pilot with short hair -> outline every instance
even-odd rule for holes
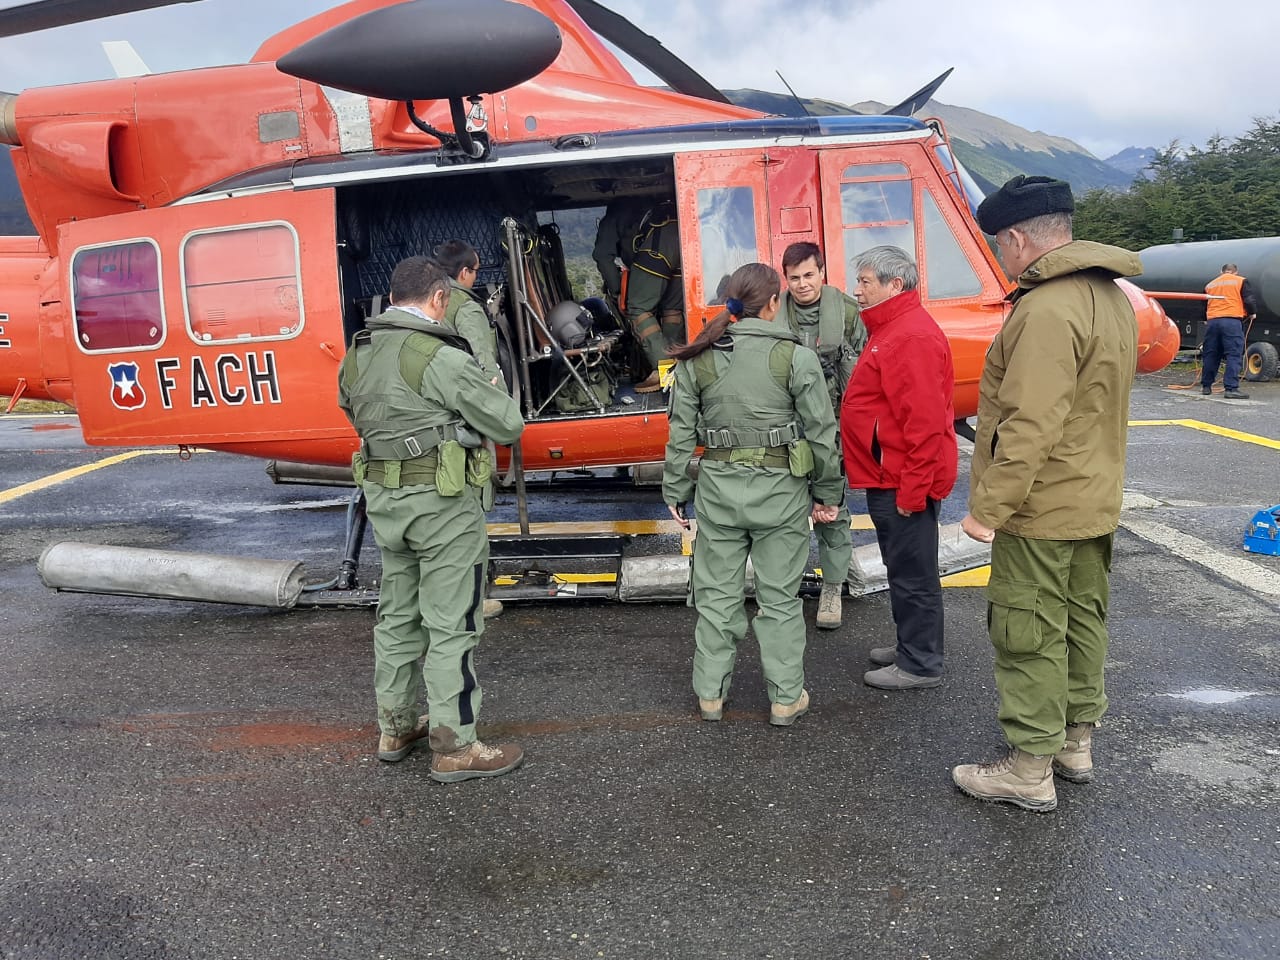
[[[798,242],[789,245],[783,253],[782,266],[786,288],[781,295],[779,315],[800,338],[802,344],[818,353],[835,415],[838,419],[845,390],[867,339],[867,331],[860,318],[857,302],[837,288],[826,283],[825,262],[820,246],[811,242]],[[815,625],[821,629],[835,629],[841,625],[843,585],[849,575],[853,555],[850,516],[846,505],[842,504],[836,520],[831,523],[815,522],[814,531],[818,541],[818,557],[823,579]]]
[[[367,513],[381,551],[383,569],[374,639],[376,694],[380,732],[378,758],[389,763],[401,760],[426,736],[433,754],[429,776],[441,783],[501,775],[517,768],[524,757],[519,745],[488,746],[477,739],[476,726],[482,696],[472,657],[484,624],[481,610],[489,549],[485,519],[486,500],[492,497],[493,462],[483,440],[509,445],[524,429],[518,406],[505,390],[491,383],[459,337],[443,320],[449,298],[449,277],[440,265],[426,257],[411,257],[398,264],[391,277],[391,307],[356,335],[340,366],[338,403],[361,437],[361,449],[353,458],[353,471],[367,498]],[[419,700],[424,684],[429,712],[420,716]]]

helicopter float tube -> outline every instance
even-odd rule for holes
[[[1152,246],[1140,251],[1145,273],[1134,281],[1145,290],[1174,292],[1194,295],[1188,299],[1164,299],[1163,303],[1170,318],[1178,327],[1182,349],[1195,349],[1203,340],[1205,317],[1204,291],[1206,284],[1220,274],[1224,263],[1234,263],[1248,280],[1258,302],[1257,318],[1250,324],[1246,321],[1246,355],[1242,375],[1249,381],[1270,381],[1280,376],[1280,237],[1257,238],[1183,243]]]

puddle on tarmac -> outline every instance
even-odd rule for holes
[[[1260,695],[1258,692],[1224,690],[1220,689],[1203,689],[1165,695],[1173,698],[1190,700],[1197,703],[1214,705],[1232,703],[1236,701]]]

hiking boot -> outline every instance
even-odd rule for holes
[[[870,662],[879,666],[890,666],[896,663],[896,645],[892,646],[876,647],[870,650],[869,655]]]
[[[776,726],[790,726],[800,717],[807,713],[810,705],[810,697],[807,690],[803,690],[798,700],[791,704],[771,703],[769,724]]]
[[[383,732],[380,736],[377,754],[379,760],[386,762],[397,762],[403,760],[411,751],[415,742],[426,736],[428,732],[428,717],[423,715],[415,729],[403,736],[397,737]]]
[[[1091,782],[1094,778],[1091,754],[1091,741],[1094,724],[1089,723],[1067,725],[1064,746],[1053,758],[1053,772],[1064,779],[1074,783],[1081,784]]]
[[[644,380],[636,384],[634,388],[637,393],[649,393],[657,391],[661,388],[660,377],[659,371],[655,370]]]
[[[1201,391],[1202,395],[1207,396],[1212,394],[1212,386],[1203,386],[1202,384]]]
[[[1036,756],[1012,747],[1004,758],[989,764],[968,764],[956,766],[952,771],[953,780],[958,788],[967,795],[983,800],[1007,803],[1036,812],[1048,812],[1056,809],[1057,802],[1052,773],[1053,755]]]
[[[456,751],[448,753],[435,753],[431,762],[430,777],[439,782],[457,782],[475,778],[501,776],[514,770],[521,765],[525,755],[517,744],[506,744],[498,746],[489,746],[477,740]]]
[[[842,613],[842,583],[829,583],[824,581],[821,590],[816,619],[816,626],[820,629],[836,629],[841,625]]]
[[[724,698],[707,699],[699,698],[698,702],[701,718],[705,721],[718,721],[722,719],[724,702]]]
[[[866,685],[885,690],[901,690],[930,688],[939,686],[942,682],[942,676],[924,676],[913,674],[903,670],[894,663],[865,673],[863,678]]]
[[[494,599],[484,598],[482,607],[483,619],[487,620],[495,618],[503,613],[504,607],[501,601]]]
[[[1237,389],[1235,390],[1226,390],[1223,395],[1225,399],[1232,399],[1241,400],[1249,398],[1249,394],[1243,393]]]

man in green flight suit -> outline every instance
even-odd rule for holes
[[[454,239],[436,246],[432,256],[444,269],[450,278],[449,295],[444,321],[467,341],[473,355],[492,382],[499,383],[502,376],[497,357],[496,336],[488,314],[474,289],[480,264],[478,253],[472,245],[463,240]]]
[[[649,393],[660,389],[658,366],[660,361],[668,358],[668,348],[684,342],[685,326],[680,243],[674,202],[664,201],[649,210],[634,241],[635,252],[628,274],[625,304],[627,322],[639,342],[651,370],[647,378],[635,385],[637,393]]]
[[[812,242],[798,242],[787,246],[782,259],[783,274],[788,288],[782,293],[779,314],[804,345],[818,353],[835,414],[838,420],[844,392],[867,339],[867,332],[859,316],[857,302],[826,282],[824,257],[820,248]],[[829,523],[815,522],[814,531],[818,540],[818,554],[823,580],[815,624],[821,629],[834,629],[840,627],[842,616],[842,590],[849,573],[853,552],[848,508],[842,503],[836,521]]]
[[[449,297],[449,279],[443,267],[425,257],[411,257],[398,264],[391,277],[391,307],[355,336],[339,370],[339,403],[362,440],[352,468],[367,497],[367,512],[382,554],[382,580],[374,638],[380,760],[401,761],[425,735],[433,753],[430,776],[441,783],[505,774],[520,765],[524,752],[516,745],[487,746],[476,739],[476,721],[482,699],[471,656],[484,627],[481,612],[488,552],[483,499],[492,492],[492,465],[483,438],[507,445],[519,437],[524,425],[517,406],[504,389],[493,384],[452,329],[442,324]],[[424,684],[430,715],[419,718],[418,702]]]

